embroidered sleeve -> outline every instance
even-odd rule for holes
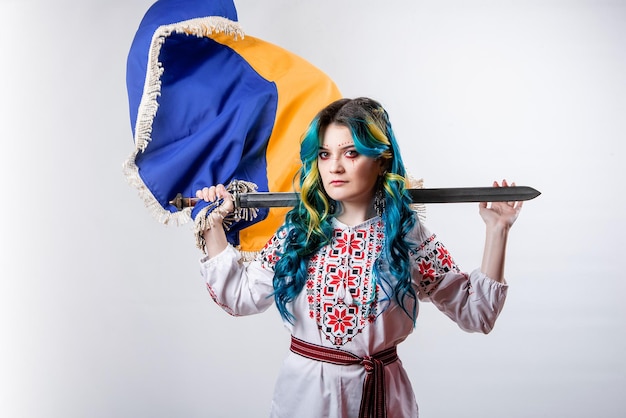
[[[421,236],[426,236],[411,255],[414,265],[414,281],[420,300],[432,302],[437,308],[453,320],[461,328],[466,331],[487,333],[491,331],[499,314],[503,308],[508,286],[491,279],[477,269],[469,274],[461,271],[444,245],[437,239],[436,235],[427,233],[424,228]]]
[[[438,239],[434,234],[429,237],[414,251],[413,256],[414,264],[419,274],[419,279],[417,285],[420,295],[424,298],[429,297],[437,288],[448,272],[459,273],[460,271],[446,247]]]
[[[260,261],[244,262],[240,253],[229,244],[223,252],[212,258],[203,258],[200,263],[201,272],[205,280],[209,293],[217,305],[233,316],[251,315],[265,311],[273,302],[272,294],[273,290],[272,280],[274,272],[263,267]]]
[[[281,257],[288,232],[285,228],[280,228],[277,233],[273,235],[260,252],[257,258],[263,268],[269,270],[274,271],[275,265]]]

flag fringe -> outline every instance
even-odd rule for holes
[[[153,35],[148,56],[147,72],[144,84],[144,88],[138,111],[134,137],[135,149],[123,164],[123,172],[129,184],[138,190],[139,195],[150,212],[160,223],[180,225],[187,223],[191,220],[191,207],[172,213],[162,207],[140,177],[138,168],[135,162],[138,155],[146,150],[152,139],[152,126],[159,106],[158,99],[161,93],[161,80],[164,70],[163,66],[159,59],[160,53],[165,40],[174,33],[184,33],[191,36],[203,37],[218,33],[222,33],[232,36],[235,40],[244,38],[243,31],[238,23],[219,16],[196,18],[172,24],[160,26]]]
[[[413,211],[416,212],[421,222],[424,222],[426,218],[426,206],[422,203],[414,203],[410,205],[410,206]],[[408,174],[407,178],[408,184],[408,188],[415,189],[424,189],[424,182],[423,178],[416,179],[412,175]]]

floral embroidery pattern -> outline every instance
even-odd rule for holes
[[[334,229],[332,243],[324,247],[309,260],[307,281],[303,290],[309,309],[308,315],[310,319],[316,321],[318,328],[328,341],[338,347],[345,345],[363,330],[366,325],[375,321],[379,313],[378,289],[373,289],[371,278],[373,266],[384,245],[384,227],[381,219],[355,228],[346,227]],[[413,265],[419,274],[416,283],[420,293],[429,296],[435,291],[447,272],[461,272],[448,251],[434,234],[427,239],[409,252]],[[264,268],[273,269],[276,262],[281,256],[287,233],[283,230],[269,241],[261,252],[261,260]]]
[[[443,279],[445,273],[452,272],[460,272],[459,268],[454,261],[448,250],[443,245],[433,234],[416,249],[411,254],[417,267],[418,271],[422,277],[418,284],[420,291],[426,295],[431,295]]]
[[[375,321],[377,304],[371,301],[373,293],[370,277],[374,261],[382,244],[382,222],[380,221],[365,224],[359,229],[347,228],[335,228],[332,244],[324,248],[310,260],[308,279],[305,287],[309,306],[309,317],[316,321],[321,332],[336,346],[341,346],[352,340],[369,323]]]
[[[285,229],[281,229],[274,235],[273,235],[260,252],[260,258],[262,265],[265,269],[273,270],[275,265],[280,258],[282,251],[283,245],[288,233]]]
[[[350,332],[356,325],[356,316],[357,310],[353,307],[349,307],[343,304],[338,304],[328,310],[330,311],[325,316],[327,325],[332,328],[333,334],[340,335],[344,335]]]

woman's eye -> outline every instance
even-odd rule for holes
[[[318,155],[319,158],[324,160],[329,158],[329,153],[325,151],[320,151]]]
[[[349,158],[354,158],[358,156],[360,154],[355,150],[349,150],[344,154]]]

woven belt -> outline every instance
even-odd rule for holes
[[[359,418],[386,418],[384,367],[398,360],[396,346],[390,348],[382,351],[371,356],[360,357],[347,351],[325,347],[309,343],[291,336],[291,351],[297,354],[310,359],[338,365],[353,365],[360,364],[365,368],[366,374],[360,408]]]

